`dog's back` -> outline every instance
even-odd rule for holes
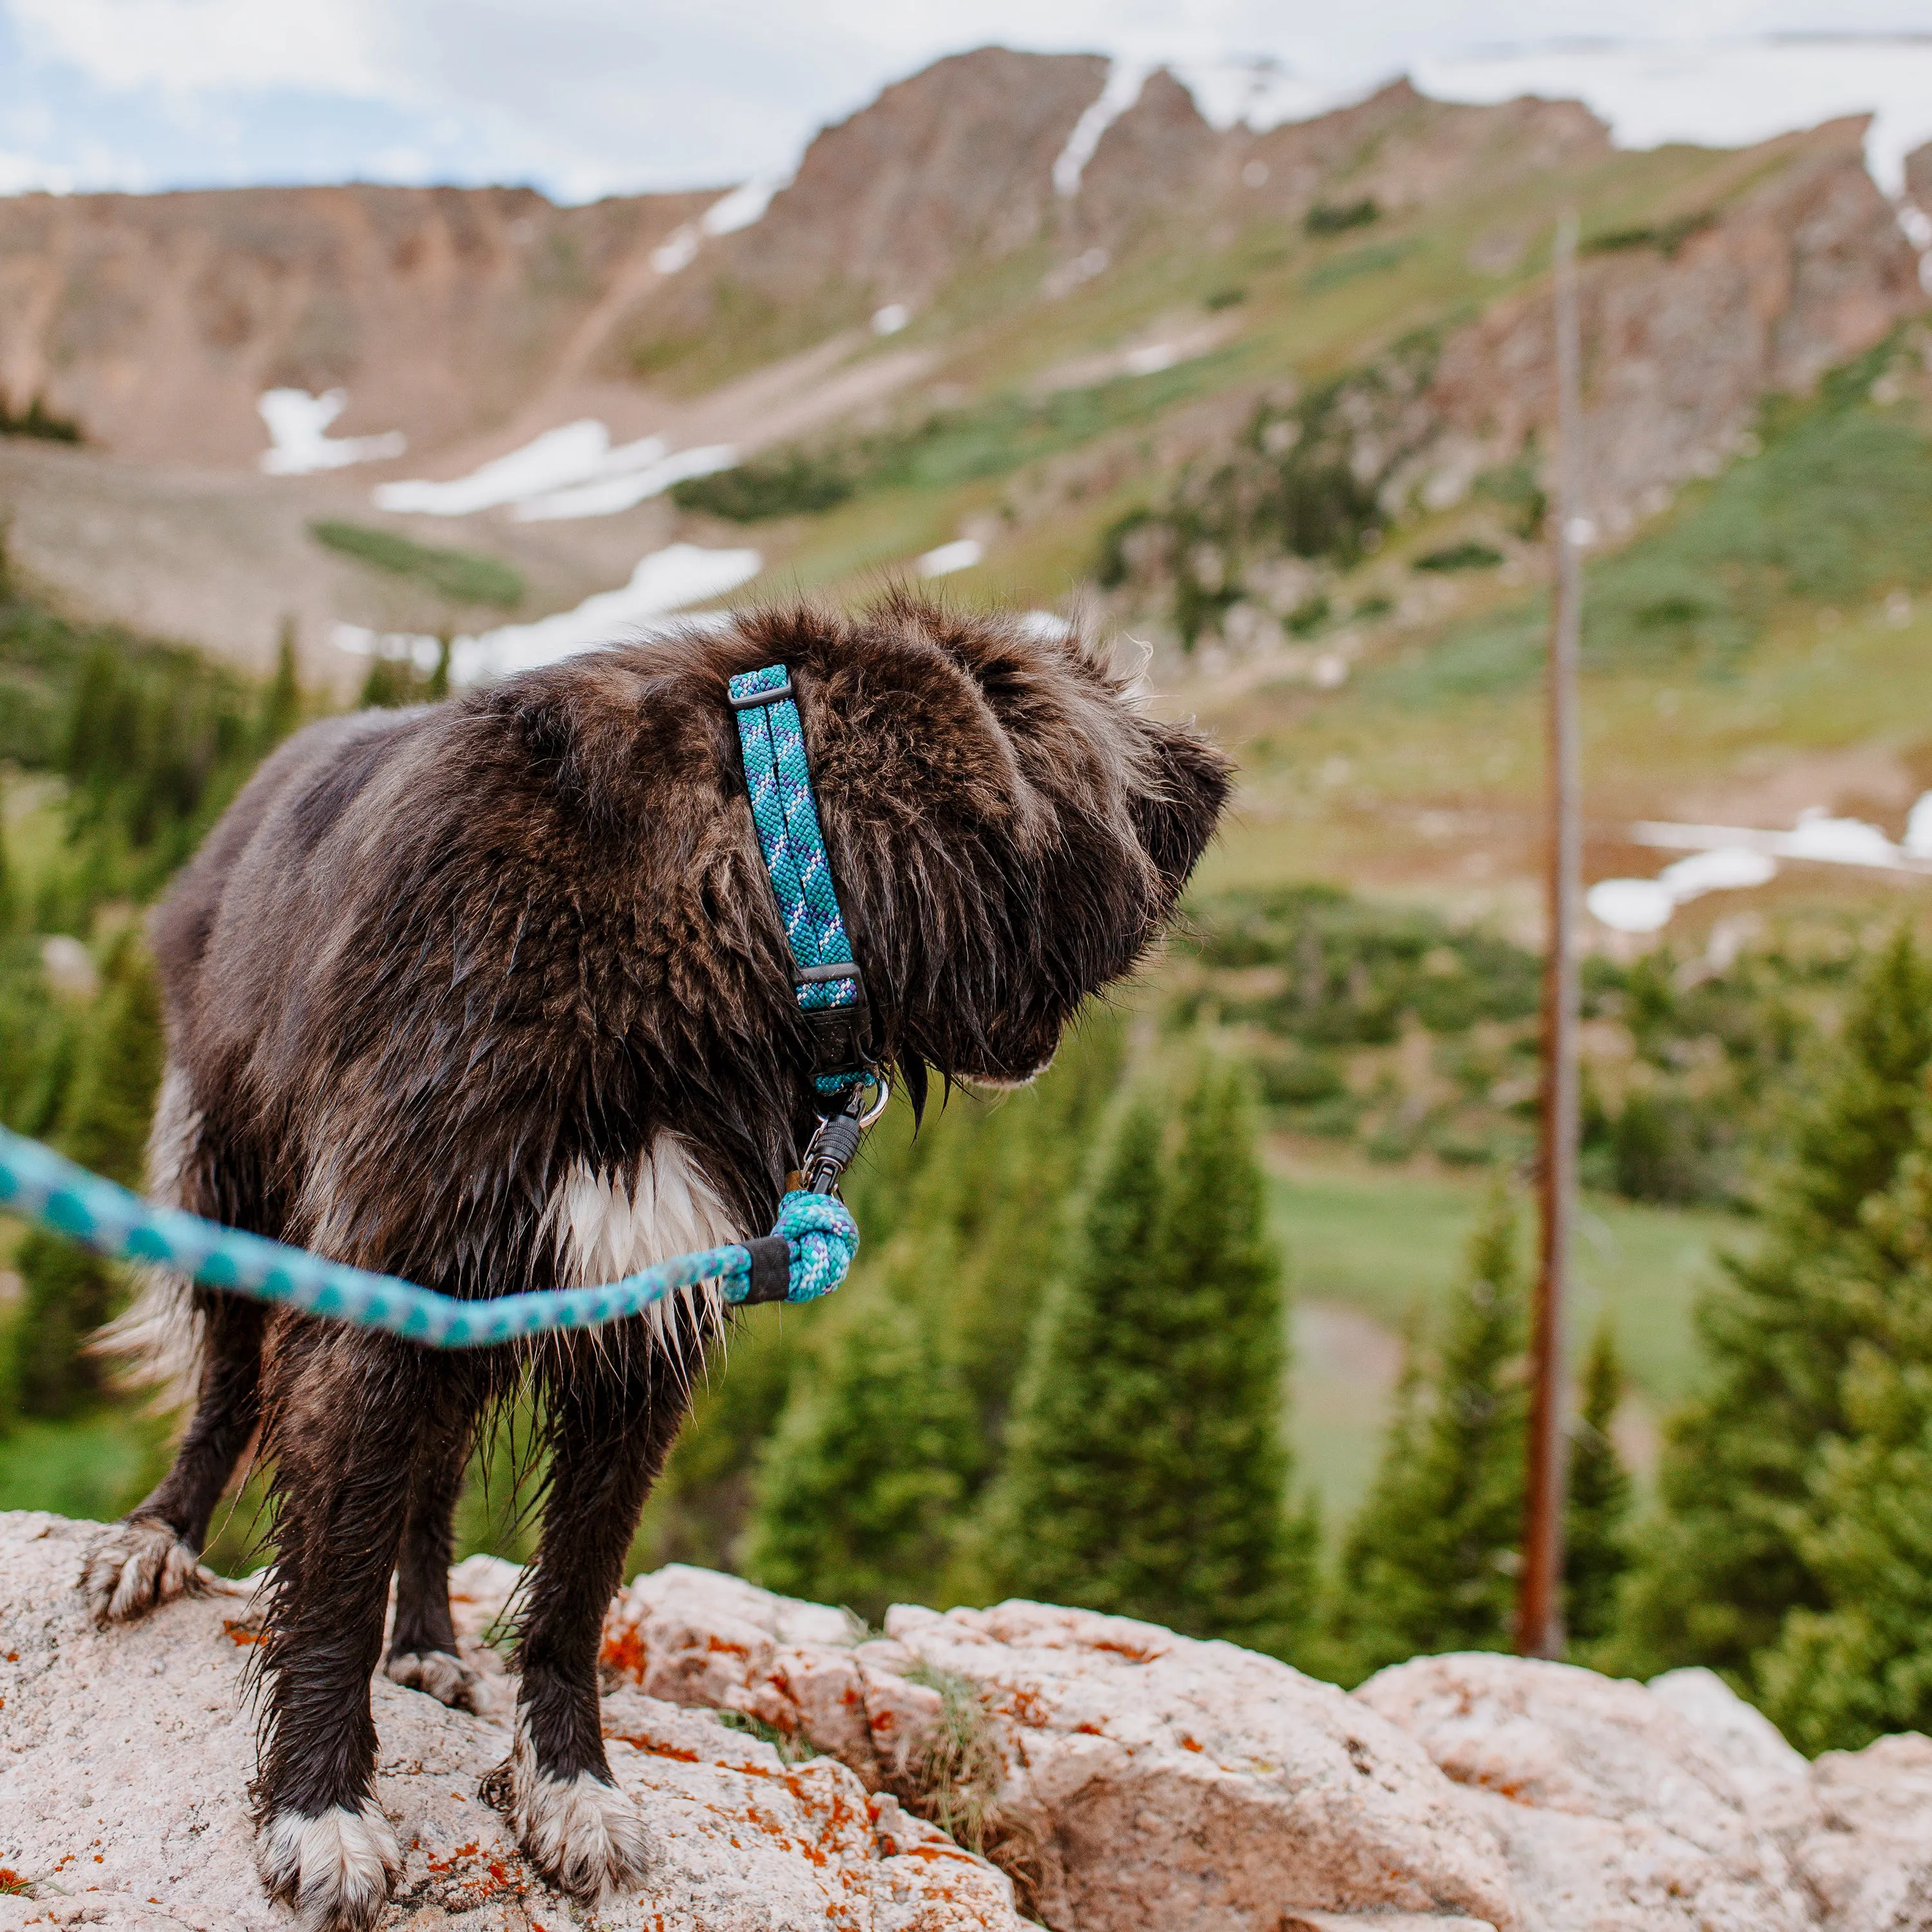
[[[419,709],[406,711],[368,710],[325,719],[296,734],[264,761],[223,816],[190,862],[178,875],[150,921],[150,937],[172,1030],[184,1026],[196,1002],[196,990],[208,940],[238,867],[278,812],[293,798],[314,791],[351,796],[353,787],[343,782],[352,763],[365,772],[424,712]]]

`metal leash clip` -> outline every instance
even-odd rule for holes
[[[807,1192],[836,1195],[841,1176],[858,1152],[864,1132],[884,1114],[890,1097],[890,1082],[874,1068],[852,1088],[842,1110],[822,1118],[805,1151],[796,1184]],[[868,1105],[862,1099],[869,1087],[873,1096]]]

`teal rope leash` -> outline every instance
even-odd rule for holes
[[[0,1128],[0,1208],[114,1260],[161,1265],[215,1288],[446,1350],[484,1346],[548,1333],[596,1327],[638,1313],[681,1290],[716,1279],[728,1304],[767,1299],[806,1302],[834,1290],[844,1279],[858,1246],[858,1228],[843,1204],[830,1195],[794,1190],[784,1195],[770,1244],[783,1243],[787,1264],[783,1294],[775,1293],[775,1252],[735,1243],[675,1258],[608,1285],[468,1300],[442,1294],[392,1276],[370,1273],[175,1209],[155,1206],[30,1140]]]

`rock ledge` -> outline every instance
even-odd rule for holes
[[[620,1592],[605,1624],[606,1729],[614,1774],[645,1811],[662,1853],[653,1881],[598,1921],[616,1932],[1018,1932],[1030,1912],[1060,1932],[1932,1932],[1932,1740],[1907,1735],[1808,1763],[1708,1672],[1676,1671],[1646,1687],[1561,1666],[1480,1654],[1418,1659],[1380,1674],[1352,1696],[1264,1658],[1131,1621],[1022,1602],[944,1614],[902,1606],[869,1638],[841,1611],[777,1597],[729,1576],[672,1565]],[[254,1742],[244,1676],[254,1638],[248,1602],[233,1592],[176,1602],[135,1628],[96,1630],[74,1583],[102,1526],[19,1514],[0,1516],[0,1928],[87,1924],[146,1932],[293,1932],[255,1878],[245,1796]],[[480,1557],[452,1573],[465,1653],[491,1683],[496,1714],[472,1718],[378,1677],[379,1797],[408,1854],[385,1929],[562,1932],[574,1915],[530,1872],[476,1786],[503,1754],[511,1688],[484,1639],[521,1573]],[[945,1778],[964,1762],[976,1780],[972,1832],[1022,1883],[917,1815],[967,1817]]]

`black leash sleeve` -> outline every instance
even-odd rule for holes
[[[748,1292],[745,1298],[745,1304],[784,1301],[788,1293],[790,1258],[788,1243],[782,1238],[769,1235],[751,1238],[742,1244],[750,1256],[751,1264]]]

